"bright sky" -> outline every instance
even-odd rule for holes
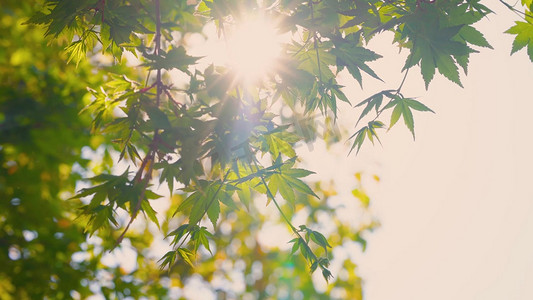
[[[404,87],[404,95],[418,97],[438,114],[415,113],[416,143],[401,120],[388,134],[382,135],[383,147],[365,145],[358,157],[341,155],[336,158],[321,159],[325,164],[314,166],[315,171],[339,178],[352,178],[355,171],[365,171],[377,173],[383,179],[373,195],[373,209],[383,226],[369,236],[367,252],[357,259],[365,285],[365,300],[411,299],[415,300],[466,299],[533,299],[533,191],[532,187],[533,151],[531,116],[533,101],[530,88],[533,83],[533,66],[524,51],[509,57],[513,37],[503,33],[517,17],[506,11],[495,2],[494,8],[499,8],[498,15],[493,15],[479,27],[496,50],[482,49],[482,53],[472,56],[468,77],[463,77],[464,90],[439,75],[430,86],[430,90],[426,93],[418,70],[414,70]],[[402,78],[399,74],[405,56],[398,57],[389,45],[392,38],[388,36],[381,40],[372,42],[369,47],[385,56],[381,62],[375,65],[377,73],[390,85],[381,87],[396,87]],[[367,78],[364,97],[380,90]],[[352,83],[350,95],[362,99],[360,89]],[[332,163],[336,165],[335,171],[330,167]]]

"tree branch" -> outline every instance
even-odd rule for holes
[[[150,181],[155,161],[155,157],[157,145],[157,141],[159,134],[159,129],[156,128],[147,154],[143,160],[142,163],[133,180],[134,184],[138,183],[141,184],[141,191],[137,200],[135,207],[130,211],[131,217],[123,232],[121,234],[115,243],[113,249],[121,243],[126,233],[141,209],[144,198],[149,181]],[[156,29],[154,40],[154,55],[160,55],[161,39],[161,28],[160,5],[160,0],[155,0],[154,3],[155,7]],[[156,106],[160,107],[160,101],[163,85],[161,79],[161,69],[157,68],[156,82],[147,89],[151,89],[155,84],[156,88]],[[148,168],[143,178],[143,171],[147,166]]]

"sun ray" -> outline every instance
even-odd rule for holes
[[[277,32],[275,24],[272,20],[267,19],[266,17],[249,17],[240,21],[228,36],[228,66],[235,72],[239,79],[249,83],[262,79],[268,74],[275,71],[275,66],[280,55],[281,49],[282,38]]]

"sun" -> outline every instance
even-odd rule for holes
[[[275,23],[263,17],[251,17],[238,23],[228,36],[228,64],[231,69],[234,70],[240,79],[249,82],[260,80],[275,69],[275,66],[280,55],[282,38],[276,31]]]

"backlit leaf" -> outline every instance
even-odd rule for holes
[[[527,52],[531,61],[533,62],[533,24],[519,21],[517,21],[514,26],[507,30],[506,33],[512,34],[516,35],[512,45],[511,55],[523,48],[527,46]]]
[[[208,218],[209,218],[212,223],[215,228],[219,217],[220,213],[220,205],[218,199],[213,199],[207,211]]]

